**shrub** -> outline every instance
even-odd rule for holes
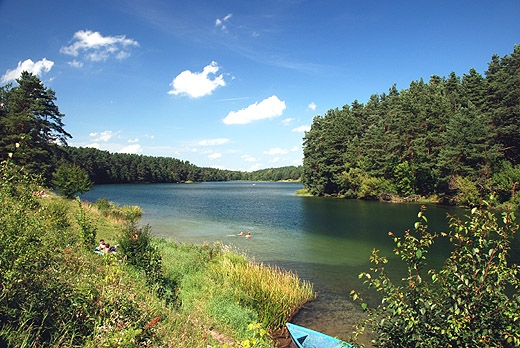
[[[470,179],[460,176],[456,176],[450,179],[450,188],[456,190],[456,195],[452,198],[452,202],[459,206],[474,207],[480,205],[480,194],[476,185]]]
[[[162,267],[162,258],[157,248],[152,245],[151,240],[151,227],[147,225],[143,227],[138,227],[135,221],[127,222],[118,240],[118,248],[130,265],[134,266],[145,273],[146,279],[149,285],[157,284],[162,285],[165,283]],[[159,294],[163,293],[165,289],[159,288]]]
[[[508,253],[511,241],[518,227],[513,212],[504,212],[500,223],[488,205],[483,209],[474,208],[465,222],[450,216],[450,232],[440,234],[452,242],[454,249],[441,270],[425,271],[425,261],[429,248],[440,235],[428,233],[424,207],[418,215],[419,221],[415,223],[415,232],[406,231],[402,238],[390,234],[396,244],[395,252],[407,266],[407,275],[400,284],[395,284],[386,271],[387,259],[374,250],[370,259],[375,266],[368,272],[360,274],[367,285],[382,294],[381,303],[375,308],[369,308],[365,302],[361,306],[368,311],[369,317],[359,328],[361,333],[366,328],[371,328],[375,333],[374,343],[378,346],[405,347],[419,346],[424,347],[507,347],[520,345],[520,267],[508,263]],[[359,294],[352,291],[353,300],[360,300]]]
[[[93,322],[87,317],[83,315],[92,304],[87,298],[81,303],[75,300],[75,285],[68,280],[78,259],[69,257],[70,249],[77,242],[67,235],[68,220],[65,216],[63,206],[53,206],[52,201],[46,206],[41,204],[34,193],[39,191],[37,183],[18,169],[2,164],[0,172],[0,330],[0,337],[11,346],[17,346],[21,340],[31,346],[36,346],[65,339],[70,344],[77,344],[93,329]]]
[[[91,190],[93,184],[90,180],[87,172],[79,166],[72,164],[61,164],[53,174],[52,183],[59,193],[65,197],[70,198],[79,193],[83,193]]]

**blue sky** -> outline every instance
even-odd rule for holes
[[[406,89],[410,82],[422,78],[427,81],[431,75],[447,76],[453,71],[460,77],[472,68],[483,74],[493,54],[503,56],[511,53],[515,44],[520,44],[520,0],[501,1],[353,1],[343,0],[309,1],[302,0],[228,1],[119,0],[57,1],[0,0],[0,84],[5,85],[18,77],[21,70],[31,71],[56,93],[58,106],[64,117],[65,128],[73,137],[68,143],[73,146],[89,146],[111,151],[177,158],[200,166],[247,171],[302,163],[302,138],[312,123],[313,117],[355,101],[366,102],[372,94],[383,94],[395,83],[399,89]]]

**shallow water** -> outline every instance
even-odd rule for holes
[[[398,204],[297,196],[295,192],[303,186],[298,183],[226,182],[222,183],[110,185],[95,186],[93,190],[82,195],[82,199],[93,202],[100,198],[106,198],[121,205],[139,205],[143,210],[142,224],[151,224],[153,235],[177,241],[197,244],[219,242],[232,246],[257,261],[275,265],[295,272],[302,278],[312,282],[319,296],[316,300],[307,304],[292,321],[296,323],[347,340],[353,332],[352,325],[364,316],[359,305],[352,302],[349,296],[350,290],[358,290],[370,301],[375,301],[375,294],[368,291],[358,278],[359,273],[370,270],[369,257],[372,249],[376,248],[384,255],[391,258],[394,245],[388,235],[389,231],[400,234],[413,226],[420,208],[419,204]],[[447,230],[446,213],[463,213],[460,209],[432,206],[426,212],[431,231]],[[447,245],[438,245],[430,255],[431,265],[436,266],[446,254]],[[236,236],[240,231],[252,233],[251,239]]]

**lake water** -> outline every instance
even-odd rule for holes
[[[93,202],[102,197],[121,205],[139,205],[143,211],[142,223],[151,225],[154,235],[180,242],[200,244],[207,242],[211,243],[219,241],[232,246],[257,261],[275,265],[295,272],[302,278],[312,282],[318,294],[317,300],[307,304],[292,321],[296,323],[347,340],[352,332],[352,325],[364,315],[357,304],[353,303],[348,295],[352,289],[358,290],[366,297],[374,299],[374,294],[369,292],[358,278],[359,273],[370,270],[369,256],[373,248],[380,250],[382,255],[392,258],[394,245],[388,234],[389,230],[398,235],[412,228],[421,206],[417,204],[394,204],[378,202],[297,196],[295,192],[303,187],[300,183],[221,182],[217,183],[179,184],[100,185],[83,195],[81,199]],[[426,213],[431,231],[447,230],[446,213],[462,215],[464,210],[430,205]],[[431,254],[430,266],[438,266],[442,256],[446,256],[449,246],[438,244]],[[252,233],[252,239],[234,236],[241,231]]]

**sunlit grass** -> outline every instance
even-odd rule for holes
[[[302,305],[315,297],[313,287],[309,282],[301,280],[295,273],[283,270],[278,267],[249,262],[236,262],[236,256],[232,254],[224,254],[213,269],[224,281],[225,286],[234,287],[238,298],[248,307],[254,308],[259,314],[259,321],[267,328],[272,330],[283,326]]]
[[[227,332],[237,334],[240,340],[247,335],[247,325],[254,321],[261,323],[266,330],[273,331],[281,327],[307,302],[315,297],[312,284],[302,280],[294,273],[272,266],[251,262],[244,256],[230,251],[228,247],[217,244],[212,247],[189,245],[163,241],[159,243],[163,257],[165,273],[178,283],[178,299],[183,309],[203,316],[207,325],[213,325]]]
[[[95,239],[104,239],[111,244],[119,240],[125,221],[140,215],[140,207],[118,207],[107,202],[99,204],[72,201],[51,194],[35,198],[30,187],[20,186],[20,194],[9,186],[0,184],[0,268],[0,308],[2,312],[0,326],[0,344],[16,347],[127,347],[142,346],[165,347],[241,347],[245,341],[249,347],[261,348],[275,346],[270,338],[264,336],[265,330],[272,331],[282,326],[305,302],[314,297],[311,284],[300,280],[295,274],[277,268],[255,263],[221,245],[201,245],[180,244],[152,237],[150,246],[159,252],[160,283],[150,283],[147,272],[131,265],[121,254],[98,255],[83,241],[79,219],[92,225]]]

